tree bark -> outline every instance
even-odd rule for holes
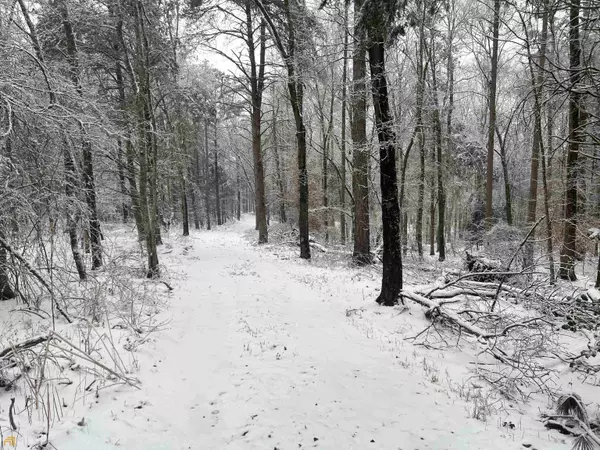
[[[493,221],[493,179],[494,157],[494,145],[496,114],[496,92],[497,88],[498,56],[499,23],[500,21],[500,0],[494,0],[493,34],[491,68],[489,87],[489,114],[488,131],[487,154],[486,200],[485,209],[485,222],[486,228],[491,228]]]
[[[349,35],[348,28],[348,17],[349,1],[344,4],[344,33],[343,56],[342,83],[341,128],[341,142],[340,146],[341,158],[341,173],[340,206],[342,210],[340,214],[340,241],[341,245],[346,245],[346,215],[345,211],[346,207],[346,126],[347,104],[347,77]]]
[[[367,108],[366,93],[366,62],[365,31],[357,24],[358,20],[355,18],[353,51],[352,58],[352,67],[353,75],[351,98],[351,135],[353,146],[353,164],[352,179],[354,203],[354,240],[353,259],[356,264],[362,265],[371,263],[372,259],[370,248],[369,185],[369,165],[370,155],[367,138],[366,127],[366,112]],[[355,16],[362,7],[363,0],[354,0]]]
[[[183,173],[180,173],[181,197],[182,226],[182,232],[183,236],[189,236],[189,213],[187,195],[187,189],[185,177],[184,178]]]
[[[144,224],[147,258],[148,264],[146,276],[150,278],[160,277],[157,247],[160,239],[157,209],[157,172],[156,163],[157,149],[154,139],[155,121],[153,116],[152,97],[150,86],[149,64],[149,44],[146,36],[144,7],[141,0],[136,0],[132,8],[135,24],[135,74],[137,79],[136,100],[136,112],[138,116],[139,150],[139,175],[140,179],[139,186],[140,208]]]
[[[379,143],[380,180],[382,200],[383,250],[383,266],[382,289],[377,299],[378,303],[387,306],[392,306],[398,303],[399,294],[402,287],[402,256],[400,238],[400,212],[398,200],[395,136],[392,126],[392,118],[390,113],[385,66],[385,51],[383,35],[370,35],[369,58],[376,125]]]
[[[276,174],[277,184],[279,191],[279,214],[281,223],[286,223],[287,221],[285,203],[285,189],[281,172],[281,164],[279,152],[279,144],[277,130],[277,120],[278,108],[276,108],[275,113],[273,117],[272,132],[273,147],[274,151],[274,156],[276,167]]]
[[[205,117],[204,124],[204,148],[205,152],[204,159],[204,183],[205,205],[206,216],[207,230],[211,230],[211,219],[210,196],[210,167],[209,144],[208,134],[209,124],[209,119]]]
[[[540,153],[543,153],[542,120],[541,121],[542,109],[543,85],[545,77],[545,71],[546,53],[548,29],[548,11],[547,4],[543,4],[543,9],[542,26],[537,77],[534,71],[534,64],[529,37],[526,35],[526,47],[529,59],[528,63],[534,96],[534,131],[531,161],[530,182],[530,192],[528,206],[528,214],[527,219],[529,228],[535,223],[536,219],[538,188]],[[524,259],[523,263],[524,267],[533,267],[533,262],[534,250],[533,241],[536,236],[532,233],[530,241],[526,244],[524,254]],[[525,22],[522,18],[522,22],[525,28]]]
[[[416,112],[417,134],[419,153],[419,175],[415,232],[415,236],[417,247],[417,251],[419,258],[423,258],[423,222],[424,206],[425,184],[425,138],[423,118],[424,94],[424,88],[426,73],[426,66],[424,62],[425,34],[425,11],[423,11],[420,22],[419,41],[417,52],[417,80],[416,105]],[[422,8],[426,7],[425,1]]]
[[[248,1],[245,8],[246,12],[246,31],[250,68],[251,119],[252,123],[252,147],[254,167],[255,187],[255,198],[257,227],[259,232],[258,244],[268,243],[268,230],[267,225],[265,191],[264,168],[261,139],[261,124],[262,112],[261,110],[264,85],[266,40],[264,19],[261,21],[259,42],[260,50],[258,68],[255,53],[254,30],[251,3]]]
[[[436,164],[435,164],[437,176],[437,205],[438,213],[437,236],[436,234],[438,257],[439,261],[444,261],[446,253],[445,250],[445,223],[446,197],[443,179],[443,172],[445,169],[443,158],[442,141],[442,128],[440,107],[438,97],[438,88],[435,61],[435,42],[432,42],[432,47],[430,50],[430,63],[432,70],[432,87],[434,102],[433,116],[435,131],[435,140]]]
[[[570,83],[569,98],[569,136],[566,167],[567,167],[564,218],[563,243],[561,250],[559,275],[561,279],[576,281],[575,267],[576,245],[577,208],[578,186],[578,165],[579,147],[582,137],[580,114],[581,95],[577,90],[580,78],[581,48],[579,30],[580,0],[571,0],[570,7],[569,41],[570,71],[569,79]]]
[[[97,212],[97,205],[93,166],[92,147],[89,138],[82,122],[79,120],[79,126],[82,133],[83,179],[83,184],[88,216],[89,230],[90,239],[92,254],[92,270],[99,269],[102,265],[102,252],[100,224]],[[61,5],[61,12],[66,42],[67,54],[67,58],[70,68],[70,72],[71,80],[79,96],[83,98],[83,91],[80,78],[79,57],[72,25],[70,19],[66,0],[62,0]]]

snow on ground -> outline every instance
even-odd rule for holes
[[[311,448],[326,450],[351,449],[419,450],[426,449],[515,449],[528,447],[543,450],[571,448],[559,434],[546,431],[529,409],[521,411],[519,405],[505,405],[500,413],[478,382],[471,380],[467,365],[473,359],[461,352],[427,350],[414,346],[403,338],[418,333],[426,324],[419,306],[411,305],[408,309],[379,307],[373,302],[380,280],[376,270],[326,266],[316,258],[311,263],[297,259],[294,253],[276,246],[257,247],[246,238],[253,225],[253,216],[239,223],[220,227],[217,231],[193,233],[190,238],[179,238],[161,250],[161,261],[168,269],[175,289],[162,320],[169,320],[168,326],[135,351],[141,390],[126,386],[100,392],[99,397],[71,410],[51,434],[51,443],[59,450],[99,450],[120,448],[129,450],[236,449],[285,450]],[[514,428],[503,427],[504,421],[516,424]]]

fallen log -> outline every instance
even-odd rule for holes
[[[4,358],[21,350],[28,349],[47,341],[51,339],[51,335],[42,335],[20,342],[16,344],[12,344],[8,347],[0,351],[0,359]]]
[[[472,279],[478,282],[482,282],[501,281],[510,275],[506,273],[506,272],[502,266],[501,262],[490,260],[486,258],[474,256],[468,252],[466,252],[466,257],[465,264],[468,271],[473,274]]]

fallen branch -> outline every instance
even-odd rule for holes
[[[21,350],[24,350],[35,346],[39,344],[47,341],[51,339],[51,335],[45,335],[43,336],[39,336],[20,342],[16,344],[12,344],[8,347],[1,351],[0,352],[0,358],[4,358]]]
[[[469,333],[479,338],[486,340],[506,336],[511,329],[522,327],[526,327],[533,323],[540,322],[552,324],[542,317],[537,317],[514,323],[507,325],[499,332],[489,332],[475,325],[460,317],[460,312],[455,312],[442,307],[449,302],[438,302],[413,292],[405,290],[401,292],[401,296],[408,298],[430,309],[425,313],[427,318],[442,317],[457,325]]]
[[[53,342],[54,347],[71,354],[76,357],[83,359],[105,370],[110,374],[126,383],[127,384],[138,389],[140,389],[138,380],[132,379],[118,373],[96,360],[90,357],[90,356],[57,333],[55,332],[51,332],[50,336],[54,338],[53,341],[59,341],[70,347],[70,349],[66,349]]]

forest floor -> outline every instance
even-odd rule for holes
[[[549,406],[539,399],[527,406],[500,400],[468,371],[475,351],[428,349],[405,340],[428,326],[421,307],[413,303],[393,308],[379,307],[374,301],[381,277],[375,268],[351,268],[346,260],[333,263],[316,254],[310,263],[296,258],[297,250],[276,245],[254,246],[253,216],[212,231],[193,232],[189,238],[173,237],[161,250],[161,261],[168,269],[173,292],[169,296],[169,306],[159,316],[169,324],[136,349],[136,368],[141,390],[126,385],[102,391],[97,398],[70,410],[51,432],[50,443],[58,450],[99,450],[120,448],[128,450],[233,449],[287,450],[309,448],[328,450],[364,449],[407,450],[438,449],[565,449],[571,446],[561,434],[546,430],[537,415]]]

